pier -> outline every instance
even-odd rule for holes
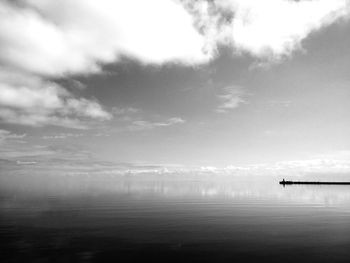
[[[285,181],[284,179],[278,183],[284,186],[287,185],[299,184],[298,185],[302,184],[303,185],[350,185],[350,182],[340,182],[322,181]]]

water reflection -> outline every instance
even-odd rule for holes
[[[245,262],[250,261],[285,262],[347,262],[350,255],[350,186],[292,186],[284,188],[278,184],[279,178],[245,177],[171,177],[154,176],[150,177],[118,177],[56,176],[52,174],[0,175],[0,249],[7,252],[0,255],[1,262],[106,262],[114,261],[135,262],[146,259],[156,262]]]
[[[11,175],[11,176],[0,176],[0,192],[3,197],[7,196],[11,196],[15,199],[24,196],[38,196],[42,197],[57,196],[66,197],[75,196],[79,196],[119,195],[152,195],[160,198],[179,197],[204,198],[208,199],[213,198],[222,198],[236,200],[253,199],[262,201],[263,200],[331,206],[334,205],[345,205],[350,203],[350,186],[324,185],[295,185],[284,187],[278,184],[278,178],[264,177],[231,177],[231,178],[216,176],[202,179],[197,177],[188,178],[178,177],[169,178],[161,176],[155,176],[151,178],[133,177],[107,177],[65,176],[43,175]]]

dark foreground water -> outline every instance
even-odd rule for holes
[[[22,175],[0,176],[0,262],[143,262],[147,260],[151,262],[350,262],[350,186],[288,186],[284,188],[278,184],[278,178],[252,178],[248,179],[221,177],[199,179],[195,177],[167,179],[159,176],[147,178],[90,178],[82,176],[62,176]]]

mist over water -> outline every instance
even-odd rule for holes
[[[221,176],[206,177],[194,176],[190,178],[181,176],[169,177],[158,175],[143,177],[114,177],[60,176],[36,174],[21,174],[8,176],[5,174],[0,176],[0,222],[2,257],[2,262],[48,262],[54,259],[58,262],[89,262],[119,260],[129,262],[147,259],[160,262],[181,260],[199,262],[207,261],[224,262],[256,260],[264,259],[272,262],[287,261],[345,262],[350,255],[348,248],[350,244],[350,186],[293,186],[283,187],[278,184],[278,178]]]

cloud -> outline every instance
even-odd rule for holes
[[[163,120],[153,121],[153,119],[159,116],[150,115],[146,114],[142,109],[130,107],[113,107],[112,111],[115,117],[116,122],[118,122],[118,128],[113,130],[117,132],[126,131],[136,131],[149,130],[162,127],[166,127],[185,123],[186,121],[179,117],[174,117]],[[109,133],[101,132],[103,133],[96,134],[95,136],[109,136]]]
[[[0,143],[6,141],[4,140],[13,139],[22,139],[27,136],[25,135],[27,134],[16,134],[9,131],[8,130],[0,129]]]
[[[247,53],[259,58],[266,58],[272,60],[280,60],[281,58],[290,56],[294,51],[302,48],[302,41],[312,33],[334,23],[342,18],[349,16],[350,10],[348,0],[336,0],[332,1],[324,0],[303,1],[277,0],[262,1],[258,0],[217,0],[217,7],[231,13],[233,18],[227,21],[226,26],[229,25],[230,29],[225,32],[229,33],[225,40],[230,42],[236,50]]]
[[[226,113],[233,109],[237,108],[242,104],[248,103],[247,102],[245,98],[247,94],[242,87],[237,86],[233,86],[231,87],[227,87],[223,89],[223,94],[221,94],[217,96],[220,102],[220,104],[216,109],[215,111],[219,113]]]
[[[288,0],[271,0],[267,1],[255,0],[229,0],[201,1],[181,0],[185,7],[194,17],[197,28],[206,36],[207,42],[207,46],[214,51],[218,45],[222,45],[231,47],[234,53],[240,55],[248,54],[256,58],[270,62],[277,62],[284,58],[291,56],[295,50],[302,50],[302,41],[307,38],[310,34],[330,25],[344,18],[348,18],[350,14],[350,7],[349,0],[304,0],[300,1]],[[255,66],[267,65],[263,63],[254,63]]]
[[[195,169],[198,173],[207,173],[232,176],[272,176],[281,178],[283,176],[295,176],[299,177],[304,176],[316,176],[316,178],[328,178],[334,180],[334,176],[345,176],[345,180],[350,171],[350,163],[349,159],[310,158],[310,159],[288,161],[284,161],[273,163],[268,163],[245,165],[243,166],[231,165],[224,167],[218,167],[208,166]]]
[[[131,107],[124,107],[126,108],[118,107],[113,107],[112,110],[113,114],[118,115],[123,115],[139,113],[141,110],[137,108]]]
[[[53,82],[53,79],[68,78],[75,74],[87,74],[100,72],[103,65],[119,62],[125,57],[136,60],[143,64],[156,64],[175,63],[190,66],[207,63],[215,57],[219,45],[230,46],[235,54],[249,54],[254,57],[271,61],[277,61],[290,56],[295,50],[302,49],[302,41],[312,33],[349,16],[349,0],[325,0],[303,1],[271,0],[267,2],[258,0],[228,0],[206,1],[176,0],[73,0],[18,0],[16,1],[0,1],[0,119],[5,122],[36,126],[55,125],[76,128],[88,128],[87,119],[96,120],[109,120],[113,117],[95,99],[79,98],[63,86]],[[223,95],[222,100],[226,100],[218,111],[225,112],[236,107],[244,101],[238,95]],[[115,114],[121,114],[116,109]],[[82,85],[76,89],[83,89]]]
[[[21,124],[35,126],[51,125],[82,129],[87,127],[87,120],[108,120],[112,118],[112,115],[104,110],[102,106],[96,101],[83,98],[77,98],[71,93],[62,87],[52,82],[41,80],[40,78],[28,77],[21,77],[24,79],[15,82],[11,80],[0,77],[3,83],[0,83],[0,119],[4,122]]]
[[[77,98],[66,89],[51,80],[77,74],[87,74],[100,71],[101,65],[119,61],[124,57],[135,59],[145,64],[180,63],[190,65],[205,63],[213,57],[214,51],[205,49],[206,37],[199,33],[193,24],[193,17],[177,2],[170,0],[152,0],[148,1],[138,0],[123,1],[107,0],[63,0],[58,2],[53,0],[20,0],[16,1],[0,1],[0,119],[5,122],[36,126],[53,125],[74,128],[87,128],[87,123],[80,118],[89,118],[93,120],[110,120],[113,114],[107,112],[97,101],[85,98]]]
[[[215,55],[218,44],[231,45],[235,50],[246,52],[258,57],[284,56],[290,55],[292,51],[301,47],[301,41],[311,33],[335,22],[349,14],[349,0],[320,0],[306,1],[272,0],[267,3],[259,0],[219,0],[215,1],[167,0],[131,0],[127,1],[117,0],[60,0],[19,0],[12,2],[3,0],[0,4],[0,61],[14,69],[46,76],[59,76],[69,73],[82,73],[99,71],[101,64],[116,62],[126,56],[147,64],[161,64],[171,62],[193,65],[209,62]]]
[[[113,107],[112,110],[114,117],[120,121],[130,122],[131,121],[135,120],[135,118],[136,118],[144,112],[141,109],[132,107]]]
[[[0,61],[14,69],[46,76],[61,76],[65,74],[93,72],[98,71],[102,64],[115,62],[126,56],[147,64],[161,64],[171,62],[193,65],[209,62],[215,55],[218,44],[231,45],[235,50],[246,52],[258,57],[284,56],[290,55],[292,51],[301,47],[301,41],[311,33],[333,23],[349,14],[348,0],[324,0],[304,1],[272,0],[267,3],[259,0],[219,0],[215,1],[165,0],[131,0],[127,1],[117,0],[62,0],[58,2],[53,0],[19,0],[14,2],[4,1],[0,2]]]
[[[298,175],[313,174],[348,174],[350,171],[350,161],[342,159],[310,159],[308,160],[301,160],[291,161],[279,162],[275,164],[272,168],[276,171],[284,172],[284,173],[293,175],[294,174]]]
[[[73,138],[71,137],[76,138],[84,136],[84,134],[80,133],[58,133],[60,134],[51,135],[47,135],[43,136],[43,139],[50,140],[62,139]]]
[[[165,127],[180,124],[187,122],[181,118],[177,117],[173,117],[163,122],[154,122],[141,120],[137,121],[133,121],[131,125],[128,126],[128,129],[134,131],[144,130],[148,130],[160,127]]]
[[[15,124],[25,125],[37,127],[41,127],[47,125],[58,126],[75,129],[88,129],[88,125],[84,123],[80,120],[75,118],[61,117],[47,115],[39,113],[26,113],[9,109],[0,109],[0,118],[4,122]]]
[[[1,13],[0,18],[0,60],[13,67],[24,71],[42,75],[56,76],[67,73],[79,73],[92,72],[98,70],[101,64],[115,62],[123,56],[134,58],[144,63],[153,63],[160,64],[168,62],[179,62],[187,64],[194,64],[206,62],[213,55],[204,50],[205,38],[193,27],[193,19],[180,4],[170,0],[152,0],[148,1],[138,0],[119,1],[111,0],[62,0],[58,2],[54,0],[19,0],[12,4],[8,1],[1,1],[0,6]]]

